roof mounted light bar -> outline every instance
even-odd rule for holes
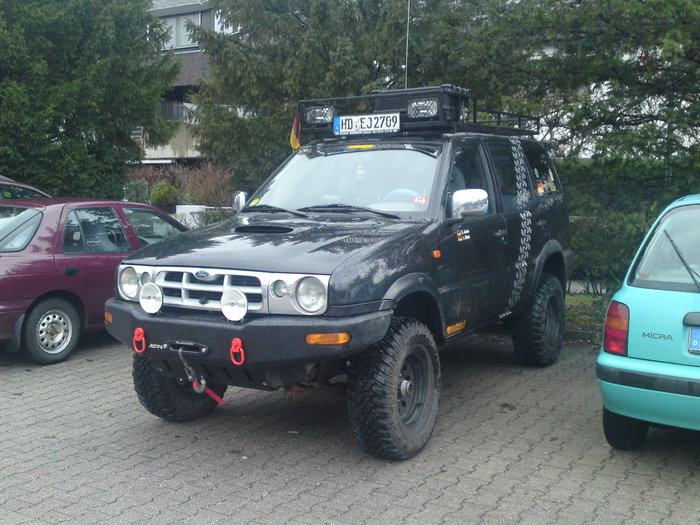
[[[321,99],[300,100],[298,109],[302,119],[303,132],[318,135],[364,135],[382,133],[404,133],[414,131],[444,133],[464,131],[475,131],[508,135],[534,135],[539,133],[539,118],[512,113],[477,109],[477,100],[469,90],[449,84],[439,86],[390,90],[375,90],[370,95]]]

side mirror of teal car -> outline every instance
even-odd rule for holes
[[[622,286],[612,299],[606,316],[603,345],[597,361],[596,372],[603,400],[603,428],[608,443],[617,449],[632,450],[640,447],[646,438],[650,425],[662,425],[700,431],[700,194],[679,199],[662,212],[646,236],[632,263]]]

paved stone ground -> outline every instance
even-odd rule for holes
[[[600,422],[600,400],[594,378],[595,349],[589,345],[568,345],[556,365],[546,369],[524,368],[515,362],[508,342],[495,336],[472,339],[443,353],[443,393],[437,426],[428,447],[413,460],[393,463],[368,457],[352,443],[342,395],[311,391],[286,400],[282,394],[229,389],[226,406],[196,423],[170,424],[148,414],[137,401],[130,379],[131,352],[102,334],[87,339],[67,363],[41,368],[14,356],[0,355],[0,524],[39,523],[252,523],[256,524],[463,523],[483,524],[646,523],[688,524],[700,522],[700,433],[676,430],[653,430],[645,447],[640,452],[617,452],[606,445]]]

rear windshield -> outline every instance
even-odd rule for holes
[[[0,209],[0,252],[8,252],[19,251],[25,248],[34,235],[41,221],[42,213],[34,209],[19,207],[2,206]]]
[[[630,278],[630,285],[641,287],[677,291],[698,292],[700,281],[700,205],[690,205],[672,209],[661,219],[639,257]]]

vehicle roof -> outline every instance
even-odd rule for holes
[[[0,176],[0,186],[11,186],[24,188],[29,189],[48,196],[47,193],[33,186],[19,182],[15,181],[12,179],[2,176]]]
[[[670,208],[678,206],[686,205],[691,204],[700,204],[700,194],[694,194],[692,195],[688,195],[680,198],[673,202],[669,207]]]
[[[77,198],[36,198],[28,199],[9,199],[0,201],[0,206],[8,206],[34,208],[41,209],[55,206],[58,207],[70,204],[99,205],[117,205],[122,206],[126,205],[130,206],[141,207],[149,209],[157,209],[152,206],[141,203],[128,202],[115,200],[85,199]]]

